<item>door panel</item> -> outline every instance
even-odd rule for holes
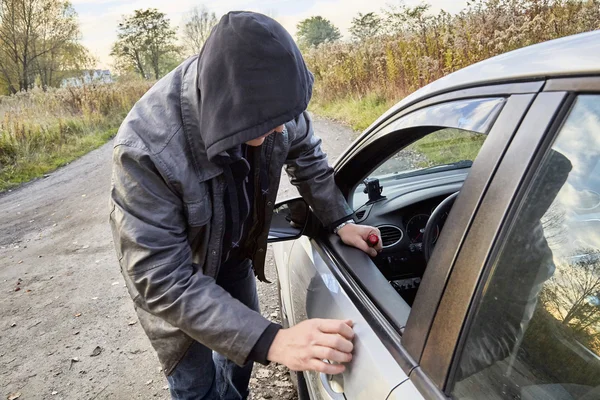
[[[565,99],[565,93],[541,93],[536,98],[510,145],[475,216],[455,262],[445,290],[435,316],[423,353],[420,365],[429,378],[441,389],[445,386],[460,334],[466,316],[484,264],[496,236],[500,228],[506,212],[520,184],[521,178],[535,156],[537,148],[546,131],[553,123],[555,114]]]
[[[325,261],[317,250],[317,244],[304,237],[296,241],[289,258],[289,275],[293,319],[289,321],[293,325],[309,318],[348,319],[353,320],[355,333],[353,361],[347,365],[346,370],[336,383],[329,383],[327,377],[323,377],[314,372],[304,373],[314,399],[328,399],[335,398],[328,389],[342,388],[346,399],[385,399],[396,385],[408,378],[353,303],[332,272],[330,260]]]

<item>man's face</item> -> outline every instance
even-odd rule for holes
[[[275,132],[279,133],[283,132],[284,125],[281,125],[260,137],[246,142],[247,145],[255,147],[262,145],[266,137]]]

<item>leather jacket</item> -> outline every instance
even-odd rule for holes
[[[209,161],[201,135],[196,134],[200,128],[197,57],[192,57],[158,82],[133,108],[123,123],[114,141],[112,182],[110,201],[110,222],[120,266],[141,324],[157,352],[166,374],[170,374],[194,339],[240,365],[246,363],[250,351],[270,322],[234,299],[215,282],[221,260],[223,229],[225,225],[224,192],[226,188],[222,167]],[[305,111],[285,124],[284,133],[268,136],[261,150],[267,161],[270,187],[257,204],[261,228],[251,257],[257,277],[265,281],[264,269],[268,232],[283,166],[303,197],[324,225],[328,225],[353,213],[335,183],[333,171],[321,149],[321,140],[314,135],[311,119]]]

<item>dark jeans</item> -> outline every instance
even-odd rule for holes
[[[175,400],[233,400],[246,399],[250,393],[248,387],[253,365],[252,361],[241,368],[220,354],[214,353],[208,348],[198,342],[194,342],[168,379],[171,396]],[[236,266],[223,265],[216,282],[235,298],[254,310],[259,311],[259,303],[255,280],[250,261],[246,261]]]

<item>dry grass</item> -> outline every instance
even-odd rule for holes
[[[443,12],[433,15],[416,8],[399,9],[393,20],[384,22],[385,27],[395,26],[395,31],[361,42],[324,44],[305,53],[306,62],[316,78],[313,108],[315,112],[346,122],[357,129],[362,130],[373,122],[387,106],[393,104],[415,90],[443,76],[474,63],[505,52],[544,41],[582,32],[600,29],[600,0],[479,0],[473,2],[459,14],[453,16]]]
[[[37,89],[24,93],[0,97],[0,192],[51,171],[100,146],[113,137],[120,123],[134,104],[151,86],[152,82],[134,81],[135,82],[67,88],[53,89],[46,92]]]

